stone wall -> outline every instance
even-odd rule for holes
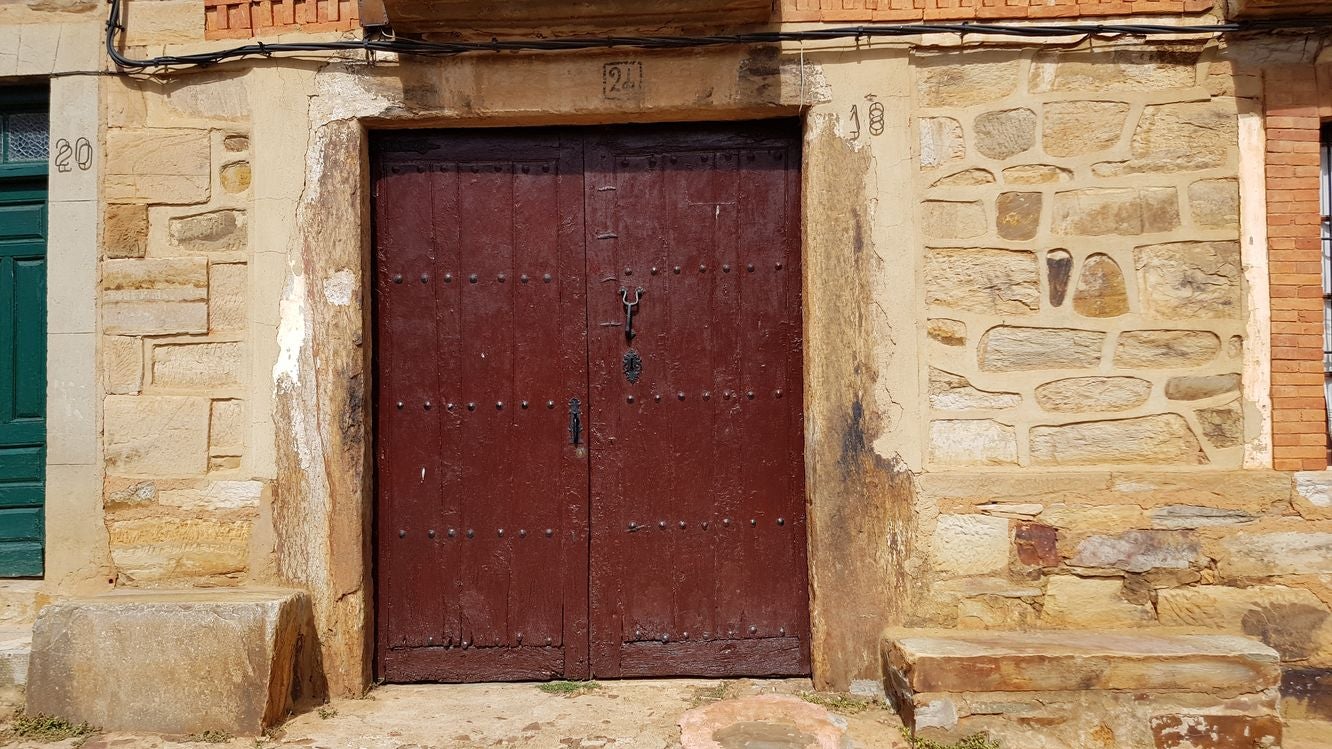
[[[1332,517],[1328,474],[1237,471],[1263,426],[1246,394],[1246,319],[1269,311],[1251,306],[1240,239],[1240,160],[1264,155],[1237,153],[1241,113],[1260,111],[1261,79],[1253,70],[1237,72],[1225,49],[1179,44],[1072,51],[919,53],[915,61],[923,299],[929,455],[918,485],[910,626],[1000,629],[1100,629],[1162,627],[1241,633],[1263,640],[1283,655],[1291,715],[1326,708],[1332,653]]]
[[[104,390],[104,501],[111,554],[120,586],[200,584],[233,585],[246,581],[251,567],[251,531],[267,486],[247,464],[250,305],[247,290],[251,247],[248,214],[250,204],[249,99],[241,76],[211,74],[177,77],[164,84],[118,77],[106,81],[106,145],[100,299],[101,331],[100,361]]]
[[[1104,51],[921,53],[915,60],[921,203],[930,417],[928,463],[934,466],[1057,467],[1099,465],[1239,466],[1246,437],[1240,391],[1244,325],[1243,284],[1238,229],[1237,106],[1224,82],[1210,79],[1210,52],[1194,45],[1119,48]]]

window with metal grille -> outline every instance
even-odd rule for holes
[[[1321,158],[1320,203],[1322,251],[1323,307],[1324,336],[1323,353],[1325,402],[1328,414],[1329,432],[1332,436],[1332,122],[1324,124],[1321,131]]]
[[[49,120],[46,91],[15,88],[0,88],[0,177],[44,175],[49,154]]]

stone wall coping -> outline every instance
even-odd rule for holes
[[[51,607],[61,606],[118,605],[132,604],[146,606],[159,605],[178,606],[184,604],[255,604],[280,603],[306,596],[306,592],[298,589],[246,587],[242,588],[122,590],[116,590],[92,596],[73,598],[51,604]]]
[[[1126,658],[1196,656],[1228,656],[1275,662],[1279,660],[1278,652],[1257,640],[1239,635],[1148,633],[1138,630],[1102,631],[1048,631],[972,632],[941,630],[929,634],[889,637],[889,643],[910,658],[934,658],[988,656],[1016,656],[1035,655],[1052,657],[1093,655]]]

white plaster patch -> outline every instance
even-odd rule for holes
[[[355,276],[347,269],[341,269],[324,282],[323,287],[325,299],[331,304],[337,306],[346,306],[350,304],[356,289]]]
[[[1302,472],[1294,475],[1294,486],[1296,491],[1301,497],[1317,507],[1332,507],[1332,471],[1318,471],[1314,472]]]
[[[300,357],[307,335],[305,301],[305,284],[303,276],[293,274],[286,286],[279,307],[279,321],[277,335],[279,350],[273,369],[273,379],[276,391],[282,391],[293,386],[299,381]]]

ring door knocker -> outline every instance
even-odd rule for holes
[[[633,328],[633,321],[634,309],[639,303],[644,292],[644,289],[640,287],[636,288],[633,301],[629,301],[629,292],[627,288],[623,287],[619,290],[622,302],[625,308],[625,333],[626,341],[632,341],[635,336]]]

